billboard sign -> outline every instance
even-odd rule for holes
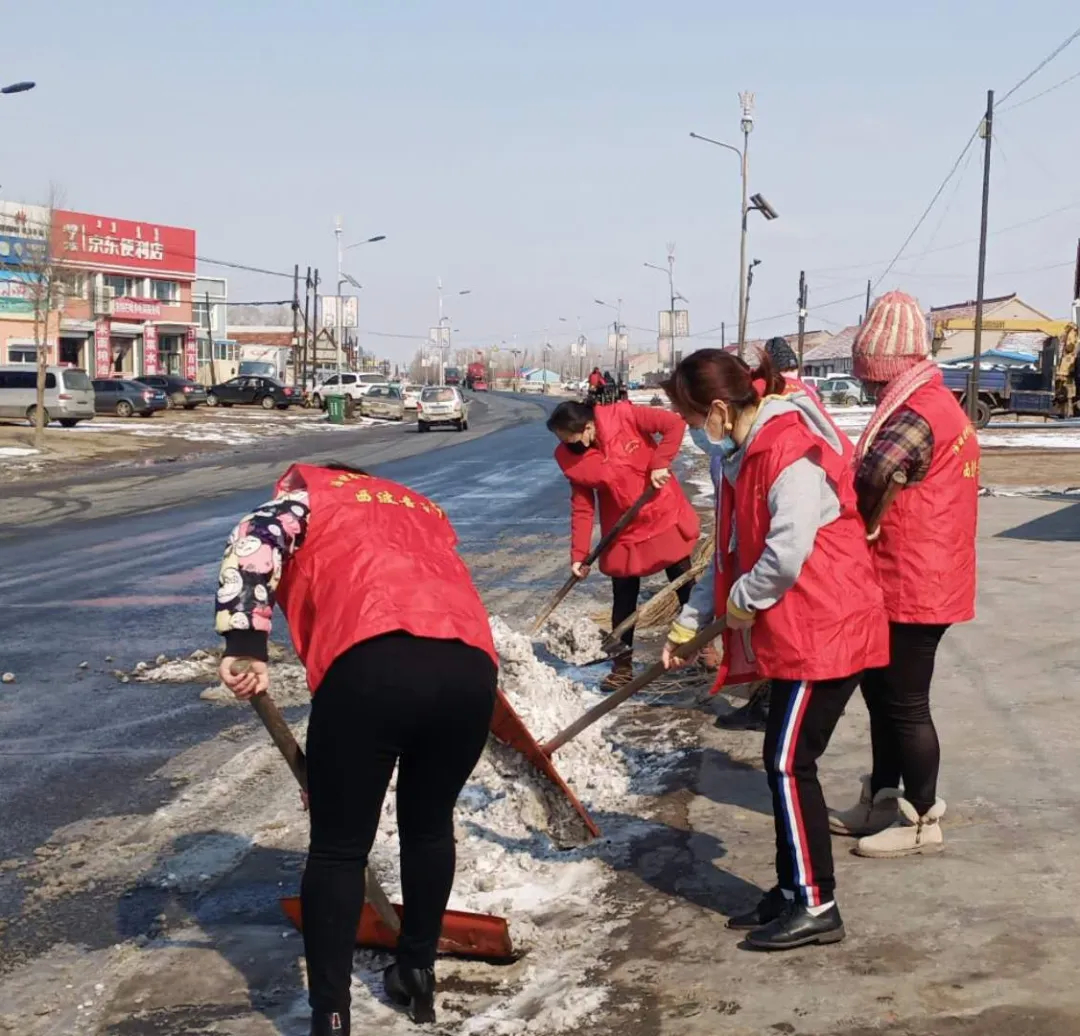
[[[339,302],[341,309],[341,323],[343,328],[350,329],[354,329],[358,328],[358,296],[345,296],[340,298]]]
[[[676,310],[672,311],[659,311],[659,335],[664,338],[681,337],[689,337],[689,329],[688,310]]]
[[[162,303],[156,299],[128,297],[120,297],[113,300],[113,315],[119,317],[131,317],[147,319],[155,319],[160,318],[162,311]]]
[[[164,225],[126,220],[85,213],[56,209],[52,215],[52,253],[57,260],[81,267],[108,270],[134,271],[153,276],[172,277],[183,280],[195,280],[195,230]]]
[[[339,297],[335,296],[323,296],[321,299],[321,316],[320,327],[327,329],[332,329],[337,327],[338,323],[338,313]]]
[[[10,271],[0,271],[0,316],[7,314],[23,315],[32,314],[34,310],[35,287],[31,275],[17,275]]]

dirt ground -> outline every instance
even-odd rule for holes
[[[1060,489],[1080,486],[1080,450],[1058,450],[1011,448],[983,449],[981,463],[981,480],[984,485],[1049,487]]]

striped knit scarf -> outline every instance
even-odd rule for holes
[[[937,365],[929,359],[923,359],[887,385],[876,409],[855,448],[855,462],[861,461],[868,451],[877,435],[887,420],[919,389],[937,379],[941,380],[942,375]]]

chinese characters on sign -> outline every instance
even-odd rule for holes
[[[78,224],[69,223],[63,225],[64,243],[64,250],[71,252],[84,252],[91,255],[118,256],[163,262],[165,257],[163,246],[159,240],[148,241],[137,238],[116,237],[108,234],[93,234],[87,235],[85,227]],[[157,228],[153,228],[153,233],[157,236]]]
[[[193,280],[195,268],[195,232],[189,229],[118,219],[56,209],[53,214],[52,250],[55,257],[67,264],[158,274],[191,275]]]
[[[111,370],[111,356],[109,322],[105,319],[98,319],[95,324],[94,339],[95,376],[100,378],[109,377]]]
[[[115,316],[130,316],[146,318],[157,318],[161,316],[162,305],[160,301],[153,299],[126,297],[120,297],[113,300],[113,312]]]
[[[198,369],[197,330],[193,325],[186,329],[184,348],[185,377],[193,381],[197,379]]]
[[[158,331],[156,325],[146,324],[143,331],[144,359],[144,373],[148,375],[155,375],[159,373],[159,362]]]

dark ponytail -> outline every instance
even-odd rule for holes
[[[661,386],[670,398],[674,407],[683,414],[692,413],[705,416],[714,400],[721,400],[741,409],[754,404],[765,396],[784,393],[785,382],[782,374],[776,371],[767,354],[759,351],[759,364],[753,369],[738,356],[720,349],[704,349],[692,353],[681,361],[670,378]]]

